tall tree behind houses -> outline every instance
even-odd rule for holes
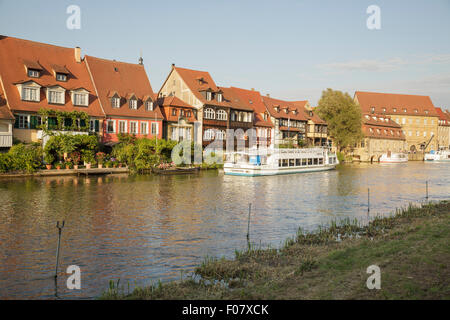
[[[363,139],[363,135],[361,127],[362,121],[361,110],[359,106],[351,97],[348,93],[344,93],[340,91],[336,91],[329,88],[324,90],[318,104],[317,111],[318,115],[327,122],[330,136],[332,137],[339,151],[340,151],[359,142]]]

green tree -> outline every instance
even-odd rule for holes
[[[359,106],[351,97],[348,93],[344,93],[340,91],[336,91],[329,88],[323,92],[317,108],[317,112],[319,116],[327,122],[329,134],[334,140],[337,147],[340,151],[351,145],[359,142],[363,137],[362,129],[361,128],[362,122],[361,111]]]

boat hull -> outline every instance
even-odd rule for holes
[[[271,176],[276,175],[295,174],[302,173],[315,172],[326,171],[335,169],[335,165],[328,165],[324,166],[320,166],[301,168],[261,168],[243,167],[239,168],[231,167],[224,167],[224,174],[226,175],[255,177],[256,176]]]

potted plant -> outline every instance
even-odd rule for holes
[[[72,160],[69,158],[67,158],[64,164],[65,164],[65,166],[66,170],[72,169],[73,165]]]
[[[86,167],[86,169],[90,169],[92,164],[94,161],[94,155],[92,151],[90,150],[85,150],[81,153],[83,153],[82,158]]]
[[[105,166],[106,168],[110,168],[112,166],[112,162],[110,160],[106,160],[108,161],[105,161]]]
[[[56,164],[56,169],[59,170],[61,169],[62,162],[61,161]]]
[[[112,157],[110,160],[111,163],[114,169],[115,168],[117,167],[117,162],[116,158]]]
[[[73,167],[76,171],[78,168],[79,163],[81,160],[81,156],[80,152],[76,151],[72,153],[71,152],[71,157],[73,161]]]
[[[46,162],[46,167],[49,171],[52,167],[52,164],[55,159],[53,155],[50,153],[46,153],[44,157],[44,161]]]
[[[98,168],[102,168],[103,167],[103,163],[106,155],[104,152],[100,152],[96,153],[97,162],[98,164]]]

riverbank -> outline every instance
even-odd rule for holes
[[[142,288],[137,287],[130,293],[126,292],[123,285],[118,286],[111,281],[109,290],[102,295],[101,299],[298,299],[450,299],[450,248],[450,200],[399,210],[391,217],[380,217],[373,219],[367,226],[361,226],[355,221],[346,220],[338,224],[333,224],[328,228],[321,228],[313,233],[307,233],[300,230],[294,238],[287,239],[284,246],[279,249],[259,249],[251,247],[245,252],[236,252],[234,260],[208,258],[195,270],[195,274],[179,281]],[[366,286],[367,275],[366,270],[369,265],[378,265],[381,270],[381,290],[368,290]]]

